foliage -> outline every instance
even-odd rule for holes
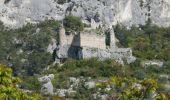
[[[126,28],[126,27],[119,25],[115,26],[115,32],[116,36],[119,40],[121,45],[124,47],[129,47],[133,49],[134,56],[135,56],[141,59],[157,59],[166,61],[170,60],[170,51],[169,53],[170,45],[169,47],[170,42],[170,38],[168,38],[168,33],[170,33],[170,29],[169,27],[165,28],[152,25],[150,21],[148,21],[146,25],[140,25],[139,27],[133,26],[129,29]]]
[[[0,63],[6,64],[10,66],[11,66],[14,71],[15,75],[32,75],[35,73],[40,73],[42,69],[43,69],[48,66],[48,65],[52,60],[52,56],[51,54],[47,52],[47,48],[50,42],[52,37],[58,40],[58,36],[57,34],[59,26],[60,28],[60,24],[58,21],[48,20],[50,21],[45,21],[40,23],[36,25],[28,24],[25,26],[19,29],[11,30],[5,30],[1,29],[0,32]]]
[[[66,3],[67,0],[57,0],[58,5],[59,4],[63,4]]]
[[[20,86],[25,89],[34,91],[39,92],[40,88],[40,82],[39,82],[37,77],[35,76],[30,76],[24,77],[23,75],[22,80],[23,80],[21,84],[20,82]]]
[[[77,89],[76,90],[77,92],[75,97],[72,98],[77,99],[90,99],[92,98],[92,94],[96,93],[97,91],[102,94],[107,94],[111,95],[115,94],[120,97],[124,100],[126,96],[127,100],[133,100],[133,97],[137,99],[140,98],[147,98],[151,95],[150,90],[155,90],[158,94],[156,98],[166,98],[164,97],[167,92],[163,90],[165,90],[164,84],[166,84],[164,81],[164,83],[159,79],[159,75],[162,74],[170,74],[168,65],[167,63],[165,67],[160,68],[153,66],[151,66],[146,68],[142,67],[140,63],[141,63],[139,58],[135,63],[128,65],[123,66],[119,64],[112,60],[109,60],[101,61],[95,58],[94,58],[89,59],[77,60],[70,59],[65,62],[62,66],[57,65],[50,68],[48,71],[44,72],[44,74],[53,73],[55,73],[55,79],[53,80],[53,84],[55,88],[69,88],[68,85],[68,81],[70,77],[76,77],[74,78],[84,77],[84,79],[91,77],[93,81],[94,80],[105,80],[111,77],[108,81],[100,82],[96,84],[98,88],[90,89],[90,90],[84,87],[83,83],[80,83]],[[137,90],[131,87],[135,84],[141,84],[143,90]],[[109,84],[113,84],[109,86],[113,89],[109,92],[105,91],[105,89],[108,85]],[[165,99],[160,99],[163,100],[167,100]],[[101,89],[103,90],[99,90],[99,88]],[[157,83],[160,82],[159,84]]]
[[[102,76],[100,77],[107,77],[112,75],[115,74],[123,75],[123,73],[121,73],[121,69],[123,67],[114,61],[112,60],[107,60],[103,61],[103,62],[95,58],[91,58],[93,59],[78,60],[80,61],[74,60],[70,60],[66,61],[62,67],[57,68],[56,67],[57,71],[62,72],[66,72],[64,73],[60,73],[61,75],[66,77],[66,76],[70,77],[68,76],[78,77],[76,76],[94,77],[94,78]],[[118,73],[119,71],[120,73]]]
[[[99,82],[98,84],[97,82],[97,87],[107,87],[109,85],[113,87],[112,89],[114,89],[108,94],[113,95],[111,94],[116,94],[118,99],[121,100],[143,100],[147,99],[151,100],[155,99],[153,100],[168,100],[168,99],[165,94],[160,93],[159,94],[157,90],[158,88],[158,82],[156,80],[152,79],[145,79],[141,81],[142,80],[137,80],[134,78],[122,77],[116,76],[114,76],[109,79],[111,80],[109,80],[104,84]],[[152,95],[157,94],[154,96]],[[111,98],[114,99],[116,98]]]
[[[73,32],[71,31],[75,32],[74,31],[78,32],[83,31],[84,27],[84,24],[82,23],[80,18],[78,17],[72,16],[69,16],[65,17],[64,21],[64,25],[66,29],[66,31],[71,32],[69,31]]]
[[[36,94],[28,94],[23,91],[16,86],[22,81],[19,78],[15,77],[12,76],[12,70],[5,65],[1,65],[0,63],[0,99],[3,100],[41,100],[41,99],[40,95]]]
[[[117,24],[114,28],[115,32],[115,36],[119,39],[120,44],[125,47],[129,46],[128,45],[127,42],[128,44],[127,39],[127,38],[125,34],[126,32],[125,27],[119,24]]]
[[[4,28],[3,22],[0,21],[0,32],[5,29]]]
[[[158,92],[156,99],[161,100],[165,100],[166,97],[162,91],[164,91],[164,83],[158,78],[160,74],[170,74],[170,63],[168,62],[170,59],[170,37],[169,39],[170,28],[164,28],[151,25],[149,21],[147,25],[138,27],[132,26],[131,29],[126,29],[124,26],[118,25],[115,28],[116,37],[120,40],[121,47],[132,47],[134,54],[138,59],[135,63],[128,65],[123,66],[119,64],[112,60],[101,61],[95,58],[78,60],[68,59],[62,66],[58,65],[53,66],[48,70],[42,73],[44,74],[55,73],[55,78],[53,82],[55,88],[68,88],[68,81],[69,77],[90,77],[94,80],[105,79],[112,77],[108,82],[102,83],[97,85],[102,85],[101,88],[105,89],[102,87],[112,83],[115,86],[111,92],[106,92],[106,93],[111,95],[117,93],[115,94],[124,100],[132,99],[149,98],[152,91]],[[46,21],[36,25],[28,24],[21,29],[13,30],[3,30],[5,29],[2,23],[0,23],[0,63],[6,64],[10,66],[14,71],[14,75],[19,75],[24,80],[21,84],[21,87],[27,89],[37,91],[40,89],[40,85],[37,80],[34,74],[41,74],[44,68],[51,64],[52,60],[52,54],[47,53],[46,49],[49,44],[52,37],[57,40],[58,38],[57,32],[60,25],[59,22],[53,21]],[[64,21],[65,26],[67,31],[71,32],[76,31],[83,31],[83,25],[80,19],[76,17],[72,16],[67,16]],[[77,88],[77,93],[74,99],[91,99],[92,94],[96,92],[98,88],[93,89],[89,90],[85,88],[81,83],[78,89]],[[150,66],[146,68],[143,68],[140,63],[141,60],[145,60],[148,59],[157,59],[162,60],[166,62],[162,68],[154,67],[156,66]],[[12,84],[13,89],[18,82],[14,82],[15,78],[8,78],[14,80],[10,82],[9,80],[1,82],[4,84]],[[142,90],[133,87],[134,83],[142,85]],[[21,91],[17,88],[14,92],[20,96],[20,92],[15,92],[16,91]],[[104,95],[105,91],[104,90],[99,91]],[[157,80],[162,83],[157,84]],[[5,69],[7,73],[8,71]]]

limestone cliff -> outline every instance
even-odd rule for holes
[[[0,0],[0,20],[7,26],[15,28],[20,27],[24,25],[29,22],[30,23],[36,23],[43,20],[48,19],[62,20],[66,15],[70,14],[81,17],[84,22],[90,23],[91,19],[92,20],[96,21],[94,22],[100,24],[105,24],[109,26],[110,26],[114,25],[118,23],[122,23],[127,26],[131,26],[133,24],[137,25],[140,24],[145,24],[145,21],[149,18],[151,18],[152,22],[160,26],[164,26],[165,27],[170,26],[170,1],[168,0],[65,0],[70,2],[68,2],[63,4],[58,4],[57,1],[59,0]]]

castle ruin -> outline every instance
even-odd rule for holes
[[[125,60],[128,63],[134,62],[136,59],[136,58],[132,56],[132,50],[129,48],[118,48],[116,45],[116,40],[114,32],[111,28],[109,32],[110,41],[110,45],[109,48],[106,44],[106,35],[104,34],[101,35],[97,34],[96,33],[91,31],[89,32],[84,31],[79,33],[68,33],[64,31],[66,30],[62,27],[59,32],[59,44],[57,50],[56,49],[57,54],[56,61],[59,62],[63,59],[71,58],[76,59],[85,59],[94,57],[102,60],[109,59],[113,59],[116,61],[121,64],[124,64]]]

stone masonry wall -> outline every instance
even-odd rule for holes
[[[110,48],[106,48],[105,37],[106,36],[99,35],[93,32],[81,32],[81,33],[76,35],[72,34],[66,34],[64,28],[61,28],[60,31],[60,47],[58,51],[57,52],[57,59],[70,58],[68,57],[72,58],[81,59],[81,58],[86,59],[93,57],[95,57],[102,60],[107,59],[113,59],[117,62],[121,64],[124,64],[124,59],[127,63],[131,63],[135,61],[136,59],[132,54],[132,50],[129,48],[117,48],[115,44],[115,35],[114,37],[114,32],[113,30],[109,30],[111,31],[111,38],[112,38],[110,42],[112,42],[114,42],[114,43],[111,43],[111,44]]]
[[[91,34],[87,33],[82,33],[80,34],[81,46],[84,47],[97,48],[102,49],[106,49],[105,36],[99,35],[98,35],[95,33],[89,33]]]
[[[65,34],[65,29],[63,28],[61,28],[59,33],[59,38],[60,38],[59,44],[60,43],[60,46],[69,45],[73,44],[72,42],[73,42],[74,35],[73,34],[67,35]],[[76,45],[76,43],[74,43],[74,45]],[[78,44],[78,43],[77,44]]]
[[[93,48],[106,49],[105,36],[99,35],[95,34],[97,33],[94,33],[90,32],[92,33],[83,32],[79,34],[76,35],[72,34],[67,35],[65,32],[64,28],[60,29],[59,35],[60,37],[60,46],[68,45],[82,47],[89,47]]]

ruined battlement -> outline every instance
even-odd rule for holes
[[[93,48],[106,49],[105,36],[96,34],[97,33],[91,32],[83,32],[75,34],[69,33],[68,34],[66,33],[64,28],[61,28],[60,33],[59,31],[60,40],[60,44],[61,46],[68,45],[80,47],[88,47]]]
[[[107,59],[113,59],[119,63],[122,64],[124,64],[124,59],[128,63],[134,62],[136,59],[132,54],[132,50],[129,48],[118,48],[116,45],[116,38],[113,29],[109,29],[110,44],[110,48],[106,48],[106,40],[107,36],[105,35],[99,35],[92,31],[86,32],[85,31],[80,33],[66,33],[64,28],[61,28],[59,33],[60,39],[59,44],[59,48],[57,51],[57,61],[60,61],[60,59],[70,58],[81,59],[87,59],[93,57],[94,57],[98,58],[102,60]]]
[[[61,28],[59,34],[60,39],[59,44],[59,48],[57,52],[57,58],[58,60],[68,58],[72,58],[79,59],[83,58],[85,59],[89,58],[94,57],[98,58],[102,60],[107,59],[113,59],[119,63],[124,65],[124,61],[125,59],[127,63],[130,63],[136,60],[136,59],[132,54],[132,50],[129,48],[117,48],[116,45],[116,38],[113,29],[110,29],[110,48],[106,48],[106,36],[97,34],[96,33],[92,31],[86,32],[85,31],[80,33],[66,33],[64,28]]]

